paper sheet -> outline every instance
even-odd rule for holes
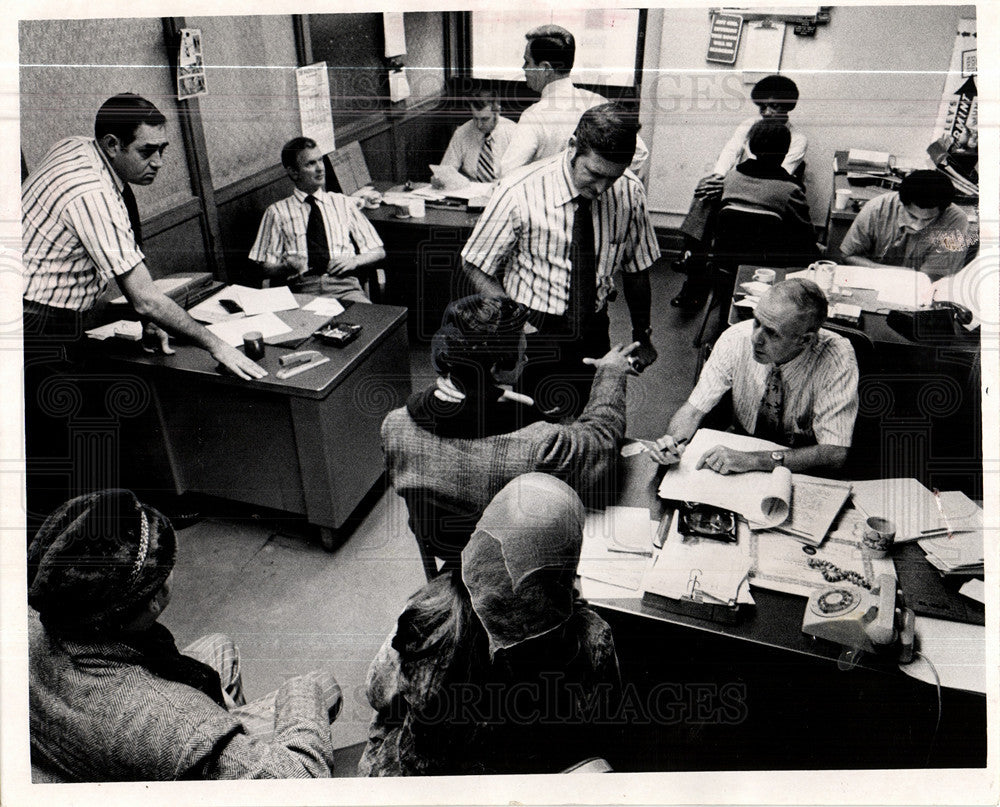
[[[917,615],[915,629],[920,656],[916,656],[911,663],[898,665],[900,670],[913,678],[935,685],[935,677],[928,660],[932,663],[942,686],[986,694],[986,638],[984,626],[941,620]]]
[[[286,286],[263,289],[257,289],[239,286],[233,287],[235,299],[242,307],[246,315],[251,316],[257,314],[297,309],[299,306],[290,289]]]
[[[585,524],[578,575],[638,593],[643,574],[652,564],[653,537],[659,524],[651,520],[648,508],[610,507],[603,511],[588,513]]]
[[[967,597],[985,605],[985,585],[984,581],[977,578],[973,578],[960,587],[959,593]]]
[[[777,444],[757,438],[709,429],[699,429],[685,450],[679,464],[667,469],[657,493],[663,498],[702,503],[736,511],[750,522],[752,526],[773,527],[784,522],[788,515],[791,493],[792,477],[787,468],[779,467],[770,473],[756,472],[728,475],[719,474],[708,468],[696,469],[696,465],[705,452],[717,445],[724,445],[737,450],[749,451],[781,449]]]
[[[837,515],[843,506],[851,491],[851,484],[794,473],[789,518],[780,526],[781,530],[790,532],[801,540],[815,545],[821,543]]]
[[[336,298],[332,297],[317,296],[310,302],[303,306],[303,310],[310,311],[322,316],[336,316],[344,312],[345,308]]]
[[[241,318],[245,315],[240,313],[230,313],[219,304],[219,300],[226,299],[238,301],[238,296],[243,292],[252,293],[254,288],[234,284],[225,287],[196,305],[189,309],[188,313],[195,319],[204,323],[215,323],[237,318]]]
[[[192,280],[190,276],[172,276],[157,279],[153,282],[162,293],[167,294],[174,289]],[[127,301],[124,295],[120,295],[110,301],[109,305],[120,305],[126,303]]]
[[[442,184],[444,189],[450,191],[458,189],[470,184],[470,180],[459,172],[455,166],[449,165],[437,165],[431,164],[430,168],[435,179],[438,179]]]
[[[896,577],[894,564],[891,558],[875,559],[861,550],[859,539],[855,532],[855,525],[865,517],[856,510],[847,510],[841,517],[836,528],[820,547],[807,547],[793,537],[777,531],[762,531],[739,536],[742,543],[745,539],[751,561],[750,585],[807,597],[815,590],[829,587],[834,583],[825,579],[821,570],[808,565],[811,559],[825,560],[841,570],[857,572],[873,585],[880,575],[887,574]]]
[[[85,331],[88,337],[101,341],[120,335],[125,338],[131,341],[139,341],[142,337],[142,326],[139,321],[123,320],[119,320]]]
[[[207,325],[208,329],[228,344],[238,346],[242,344],[244,334],[251,331],[259,331],[266,340],[266,338],[289,332],[291,328],[273,313],[269,312],[249,317],[240,317]]]

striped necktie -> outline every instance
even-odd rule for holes
[[[492,149],[492,134],[488,134],[484,139],[479,154],[476,175],[477,181],[484,182],[491,182],[496,178],[494,164],[494,157]]]
[[[784,392],[782,377],[780,368],[775,364],[769,373],[759,408],[754,432],[754,436],[784,444],[786,443],[783,424]]]

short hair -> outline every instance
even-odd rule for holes
[[[286,168],[297,168],[298,155],[303,151],[317,147],[317,142],[310,138],[301,136],[292,139],[283,146],[281,153],[281,159],[282,165]]]
[[[562,26],[548,24],[537,27],[528,32],[525,36],[528,42],[529,51],[533,60],[537,65],[547,61],[557,73],[568,73],[572,69],[575,59],[575,40],[572,34]]]
[[[755,122],[748,133],[747,143],[751,152],[757,160],[768,163],[781,164],[787,154],[791,140],[791,133],[785,124],[777,120],[769,119],[762,119]]]
[[[523,330],[528,314],[527,308],[507,298],[489,298],[476,294],[451,302],[447,307],[442,319],[442,325],[433,338],[431,348],[431,360],[436,371],[442,375],[449,374],[466,390],[481,388],[492,380],[492,371],[495,365],[508,370],[516,366],[520,353]]]
[[[143,124],[152,127],[158,127],[166,124],[166,119],[156,106],[146,99],[134,93],[122,93],[106,100],[98,110],[95,120],[95,138],[99,141],[108,134],[114,135],[126,147],[134,141],[138,127]]]
[[[914,205],[921,208],[936,208],[943,210],[952,202],[955,192],[953,184],[949,178],[936,170],[923,169],[911,172],[904,177],[898,189],[898,194],[901,202],[905,205]]]
[[[772,286],[772,293],[792,304],[799,312],[805,325],[807,333],[817,331],[826,320],[828,311],[828,302],[826,296],[816,283],[811,280],[800,278],[782,280]]]
[[[582,115],[574,132],[577,150],[582,153],[593,152],[611,162],[619,164],[630,164],[635,152],[637,135],[640,125],[635,115],[620,104],[614,102],[610,102],[590,108]]]
[[[795,108],[799,95],[798,89],[794,81],[785,76],[775,74],[764,77],[756,83],[751,91],[751,100],[757,104],[773,104],[788,112]]]
[[[491,89],[478,89],[471,92],[466,99],[466,103],[473,109],[491,108],[500,104],[499,94],[495,91]]]

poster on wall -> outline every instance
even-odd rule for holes
[[[207,94],[207,88],[202,50],[202,35],[200,29],[186,29],[181,29],[180,49],[178,59],[177,82],[178,100],[183,100]]]
[[[324,61],[296,69],[296,80],[302,136],[312,138],[325,155],[335,150],[335,141],[332,117],[330,90],[326,62]]]
[[[978,184],[978,74],[976,19],[962,18],[958,24],[952,56],[944,86],[933,136],[935,144],[928,150],[940,168],[944,161],[960,190],[970,194],[978,192],[978,188],[966,187],[962,179],[973,185]]]

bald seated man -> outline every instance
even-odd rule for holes
[[[773,441],[784,448],[772,451],[740,451],[717,445],[700,457],[697,466],[725,474],[772,470],[781,464],[794,472],[840,469],[846,461],[858,408],[858,369],[854,351],[847,339],[820,327],[827,315],[827,299],[813,281],[794,279],[777,283],[758,302],[753,319],[733,325],[720,336],[689,398],[672,417],[666,434],[657,440],[650,457],[663,464],[674,464],[708,412],[731,390],[735,430]]]

